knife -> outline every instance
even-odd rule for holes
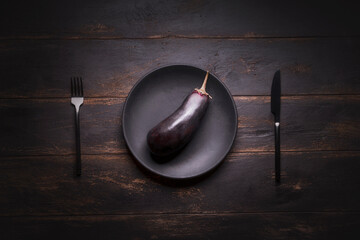
[[[275,181],[280,184],[280,116],[281,94],[281,87],[280,74],[280,70],[278,70],[275,74],[273,79],[271,93],[271,111],[274,116],[275,128]]]

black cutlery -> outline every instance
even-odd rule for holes
[[[275,128],[275,181],[280,184],[280,116],[281,94],[281,87],[280,74],[280,70],[279,70],[275,73],[272,84],[271,97],[271,111],[274,115]]]
[[[82,78],[80,77],[74,77],[72,78],[71,79],[71,103],[74,105],[75,109],[75,114],[76,134],[76,175],[79,176],[81,175],[81,156],[80,135],[80,128],[79,113],[80,107],[83,103],[83,89]]]

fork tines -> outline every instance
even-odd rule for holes
[[[71,96],[74,97],[83,97],[83,90],[82,77],[74,77],[72,78],[71,79]]]
[[[72,78],[71,79],[71,103],[73,104],[75,108],[75,112],[76,136],[76,175],[79,176],[81,175],[81,152],[80,133],[80,117],[79,119],[80,106],[82,106],[84,98],[83,95],[83,89],[82,78],[80,77],[74,77]]]

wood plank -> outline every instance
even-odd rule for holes
[[[83,155],[83,175],[79,178],[74,176],[75,156],[29,157],[1,157],[0,162],[0,216],[21,216],[115,214],[189,213],[228,213],[241,212],[245,213],[278,212],[294,211],[299,212],[307,212],[360,211],[360,194],[358,190],[360,186],[360,152],[313,152],[309,153],[297,152],[287,152],[282,154],[282,185],[276,186],[274,180],[274,153],[242,153],[230,154],[219,168],[211,174],[203,178],[185,182],[179,182],[157,177],[138,167],[128,154],[114,155]]]
[[[204,69],[208,69],[226,84],[233,95],[269,95],[274,72],[281,68],[282,78],[282,91],[283,95],[330,94],[360,94],[360,88],[358,58],[360,51],[360,42],[355,38],[329,38],[324,39],[271,39],[229,40],[203,39],[199,40],[183,39],[159,39],[155,40],[59,41],[38,40],[32,41],[0,41],[0,98],[25,98],[68,97],[70,93],[69,79],[73,76],[84,76],[85,97],[126,97],[133,86],[142,76],[158,67],[170,64],[185,64],[196,65]]]
[[[206,36],[217,37],[249,37],[300,36],[359,35],[360,31],[357,24],[360,20],[357,10],[359,6],[358,2],[330,1],[325,3],[310,1],[291,2],[284,0],[270,2],[265,0],[259,1],[218,1],[214,0],[206,1],[193,0],[171,1],[164,1],[158,0],[149,2],[145,0],[128,1],[77,1],[65,0],[57,3],[42,0],[35,3],[7,1],[3,2],[0,12],[0,36],[4,38],[25,38],[29,37],[50,38],[66,37],[71,38],[85,37],[90,38],[108,37],[133,38],[155,38],[169,36],[202,37]]]
[[[360,114],[358,110],[360,106],[360,96],[298,96],[296,97],[283,97],[282,106],[282,118],[281,141],[282,151],[312,151],[345,150],[360,150]],[[70,103],[70,99],[1,99],[0,104],[0,146],[0,154],[8,156],[15,155],[61,155],[74,154],[75,148],[74,110]],[[113,154],[127,152],[122,132],[121,119],[124,99],[116,98],[88,98],[81,109],[82,149],[83,154]],[[270,97],[235,97],[238,114],[238,131],[232,152],[245,152],[274,151],[273,116],[270,111]]]
[[[0,219],[1,227],[0,234],[8,239],[114,239],[118,238],[125,239],[229,239],[241,238],[248,239],[312,239],[316,240],[343,239],[356,239],[360,237],[358,230],[360,213],[261,213],[263,214],[230,214],[170,215],[90,216],[48,217],[14,218]]]
[[[44,99],[0,100],[0,115],[3,116],[0,121],[0,128],[2,132],[0,139],[1,144],[0,149],[2,155],[63,155],[75,153],[75,111],[69,99]],[[85,99],[84,104],[81,108],[80,118],[81,122],[81,141],[83,154],[93,154],[98,152],[115,153],[125,152],[126,149],[121,128],[121,115],[124,99]]]

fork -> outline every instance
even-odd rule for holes
[[[79,176],[81,175],[81,157],[80,136],[80,128],[79,113],[80,107],[83,103],[83,89],[82,78],[80,77],[72,77],[71,80],[71,103],[74,105],[76,114],[75,113],[76,133],[76,175]]]

